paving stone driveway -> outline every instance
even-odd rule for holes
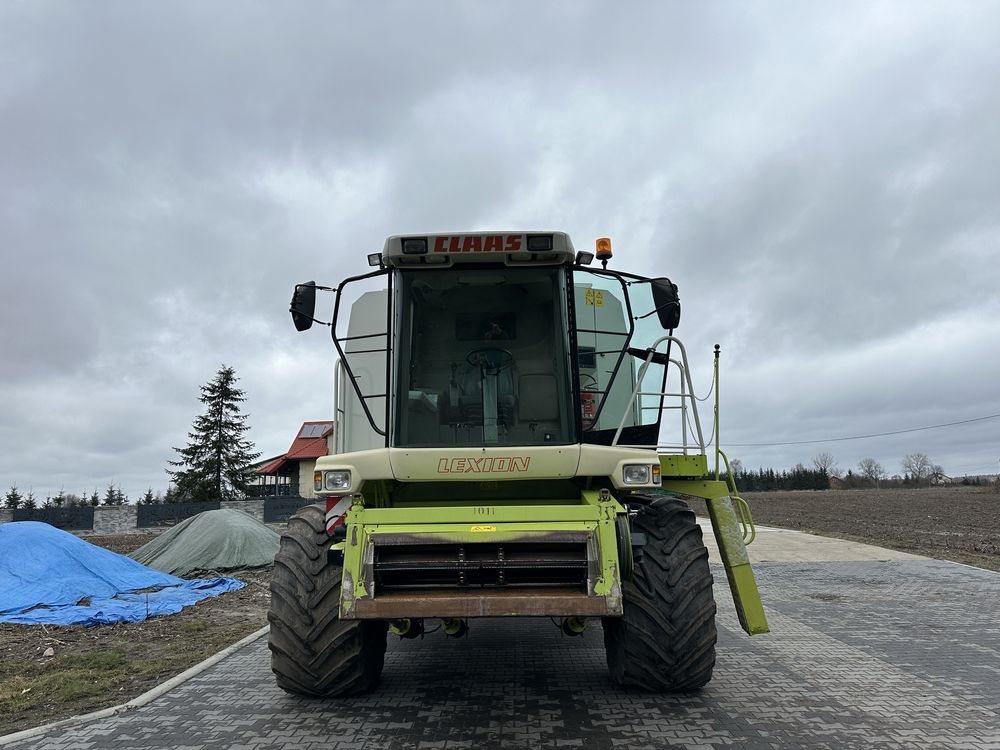
[[[933,560],[880,562],[773,563],[756,566],[773,633],[749,639],[739,629],[720,567],[715,569],[720,610],[719,659],[713,683],[699,694],[683,696],[637,694],[616,690],[607,679],[600,627],[593,627],[580,639],[563,638],[549,621],[476,621],[468,638],[453,642],[436,633],[416,642],[391,640],[381,688],[364,698],[325,702],[291,697],[276,689],[270,674],[265,640],[260,640],[142,709],[13,746],[17,748],[171,748],[197,750],[208,748],[569,748],[951,748],[1000,749],[1000,575]]]

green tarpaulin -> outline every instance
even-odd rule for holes
[[[265,566],[271,564],[278,549],[279,535],[262,523],[245,513],[231,508],[203,512],[184,521],[133,552],[131,557],[142,564],[175,575],[185,575],[193,571],[221,571]]]

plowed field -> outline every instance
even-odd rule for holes
[[[991,488],[973,487],[930,487],[918,489],[795,491],[744,494],[756,524],[794,529],[857,541],[930,557],[949,560],[1000,571],[1000,494]]]

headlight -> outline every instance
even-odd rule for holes
[[[643,464],[636,464],[623,466],[623,483],[629,485],[637,485],[660,484],[660,466],[657,464],[653,465]]]
[[[349,489],[351,485],[351,471],[323,471],[324,479],[324,489],[329,490],[338,490]]]
[[[644,464],[642,465],[625,465],[623,468],[623,480],[625,484],[638,485],[651,484],[651,469],[650,465]]]

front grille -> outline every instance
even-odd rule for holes
[[[524,586],[554,586],[575,588],[587,591],[588,555],[586,542],[548,542],[533,542],[449,544],[375,545],[373,562],[376,597],[378,591],[421,587],[446,588]]]

